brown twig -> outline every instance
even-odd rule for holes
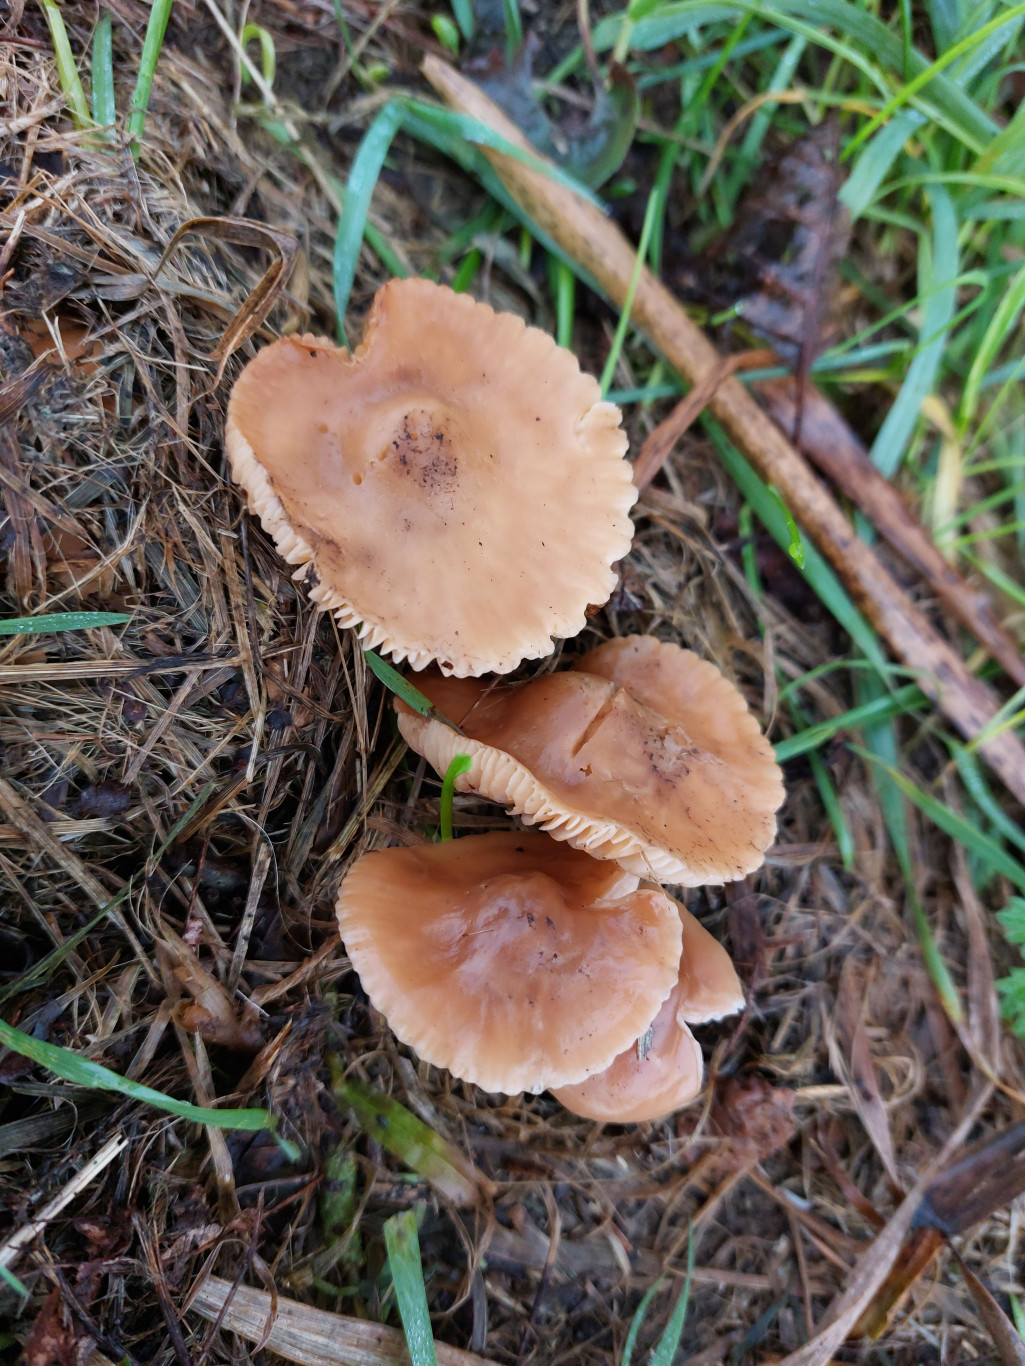
[[[772,363],[776,354],[766,349],[741,353],[721,359],[677,404],[667,418],[653,429],[645,441],[633,464],[633,481],[639,492],[643,492],[661,469],[677,442],[709,403],[715,392],[726,379],[740,370]]]
[[[898,657],[918,673],[918,683],[964,737],[975,741],[998,713],[999,699],[987,685],[973,676],[958,653],[928,624],[911,599],[858,536],[834,499],[773,421],[734,377],[720,384],[708,407],[762,478],[776,486],[791,511],[840,577],[854,600]],[[636,264],[635,248],[602,211],[547,175],[501,153],[485,151],[504,184],[537,225],[621,308],[624,304]],[[630,317],[682,376],[693,385],[700,384],[722,359],[674,296],[647,269],[641,269]],[[484,122],[513,144],[533,152],[514,124],[470,81],[442,60],[429,55],[422,66],[425,76],[451,106]],[[978,750],[1017,799],[1025,805],[1025,745],[1006,730],[981,739]]]
[[[986,594],[975,591],[947,562],[897,492],[873,464],[863,444],[819,390],[808,383],[804,395],[802,428],[797,439],[801,449],[828,478],[859,507],[875,528],[930,585],[941,600],[999,664],[1018,687],[1025,687],[1025,657],[994,615]],[[792,431],[797,408],[792,377],[761,381],[755,385],[776,422],[786,431]]]

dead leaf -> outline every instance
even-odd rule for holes
[[[218,363],[214,387],[220,383],[225,365],[232,354],[254,334],[268,316],[289,278],[299,252],[299,243],[294,237],[252,220],[224,217],[196,217],[182,224],[174,234],[153,271],[156,278],[181,240],[192,233],[237,245],[265,248],[275,253],[275,257],[228,324],[210,358]]]
[[[1025,1366],[1025,1344],[1008,1317],[986,1286],[969,1268],[957,1250],[951,1248],[959,1265],[966,1284],[975,1302],[976,1306],[1004,1366]]]
[[[239,1011],[225,987],[200,963],[195,951],[168,926],[161,922],[161,939],[156,940],[157,959],[168,988],[173,984],[192,997],[192,1001],[178,1001],[173,1008],[173,1018],[188,1032],[200,1035],[205,1042],[252,1054],[263,1046],[264,1041],[258,1026],[256,1012],[248,1005]]]
[[[554,160],[590,188],[598,188],[618,171],[633,141],[639,110],[639,99],[634,80],[625,67],[615,62],[610,65],[608,87],[595,84],[593,105],[585,117],[572,111],[560,121],[552,120],[542,106],[534,86],[533,59],[541,44],[531,33],[512,62],[506,65],[498,47],[468,68],[481,88],[521,129],[537,149]]]

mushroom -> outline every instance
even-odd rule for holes
[[[368,996],[398,1036],[426,1060],[488,1090],[513,1093],[567,1085],[605,1067],[649,1025],[675,984],[683,935],[676,907],[659,889],[639,888],[637,879],[614,864],[598,862],[537,832],[496,832],[427,846],[383,850],[360,857],[342,882],[336,906],[343,942]]]
[[[230,396],[224,444],[232,472],[285,559],[311,578],[310,596],[347,627],[358,627],[364,644],[420,669],[437,660],[442,674],[461,676],[510,671],[524,659],[547,656],[555,639],[580,632],[588,605],[606,601],[617,581],[611,565],[628,551],[633,531],[628,514],[635,498],[618,408],[602,400],[599,385],[546,333],[424,278],[391,281],[376,294],[360,344],[352,353],[314,335],[280,339],[260,352],[238,378]]]
[[[465,735],[397,704],[400,730],[409,744],[443,774],[456,751],[469,753],[473,766],[457,780],[457,787],[505,804],[527,821],[599,858],[612,858],[637,875],[691,887],[742,878],[761,865],[776,828],[775,813],[784,798],[780,769],[741,693],[712,665],[680,647],[640,635],[608,641],[579,660],[576,668],[510,687],[443,678],[433,670],[416,677],[416,684],[442,715],[458,723]]]
[[[687,1024],[706,1022],[740,1010],[745,1003],[741,986],[726,950],[684,907],[678,907],[684,933],[678,980],[646,1034],[616,1058],[608,1068],[575,1085],[557,1088],[552,1094],[570,1111],[588,1119],[617,1123],[637,1122],[662,1118],[692,1101],[700,1092],[703,1079],[702,1051]]]

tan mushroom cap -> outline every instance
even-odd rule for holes
[[[691,887],[739,879],[760,866],[776,831],[775,812],[783,800],[782,774],[742,695],[718,670],[689,651],[646,637],[635,636],[609,642],[584,657],[577,668],[511,687],[443,678],[430,670],[414,680],[442,714],[462,726],[466,739],[439,721],[429,721],[399,706],[399,727],[406,741],[442,774],[457,752],[469,753],[473,765],[456,786],[505,804],[529,822],[599,858],[615,859],[635,874]]]
[[[427,279],[392,280],[378,292],[354,354],[313,336],[282,339],[263,349],[239,376],[229,400],[225,444],[233,475],[288,563],[312,570],[310,596],[347,627],[358,627],[364,644],[421,668],[435,660],[444,674],[462,676],[514,669],[521,660],[550,654],[553,640],[580,632],[588,605],[606,601],[617,579],[610,566],[628,550],[632,534],[629,512],[635,497],[618,408],[602,400],[598,383],[545,333]]]
[[[685,908],[679,907],[683,928],[683,945],[677,982],[646,1034],[616,1058],[610,1067],[573,1086],[557,1088],[553,1094],[571,1112],[593,1120],[615,1123],[638,1122],[662,1118],[689,1103],[700,1093],[703,1079],[703,1061],[700,1046],[686,1024],[715,1019],[743,1008],[743,991],[726,951]]]
[[[384,1014],[395,1034],[425,1060],[494,1092],[536,1091],[577,1081],[606,1065],[648,1026],[676,982],[682,935],[677,909],[661,891],[638,887],[635,877],[535,832],[498,832],[417,848],[390,849],[363,856],[343,880],[336,904],[344,945],[372,1003]]]

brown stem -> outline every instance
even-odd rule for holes
[[[837,503],[769,416],[735,378],[727,378],[709,402],[712,413],[763,479],[775,485],[798,521],[835,570],[854,600],[900,659],[918,672],[918,682],[963,736],[974,741],[995,716],[1000,702],[994,691],[970,673],[962,658],[925,620],[912,601],[854,531]],[[635,266],[635,248],[601,210],[547,175],[500,153],[485,151],[504,185],[536,223],[622,308]],[[720,362],[719,354],[674,297],[647,269],[642,267],[630,317],[684,379],[697,386]],[[442,60],[429,55],[423,66],[424,75],[450,105],[484,122],[513,144],[534,153],[513,123],[470,81]],[[1025,805],[1025,745],[1005,729],[979,743],[979,751],[1018,800]]]

